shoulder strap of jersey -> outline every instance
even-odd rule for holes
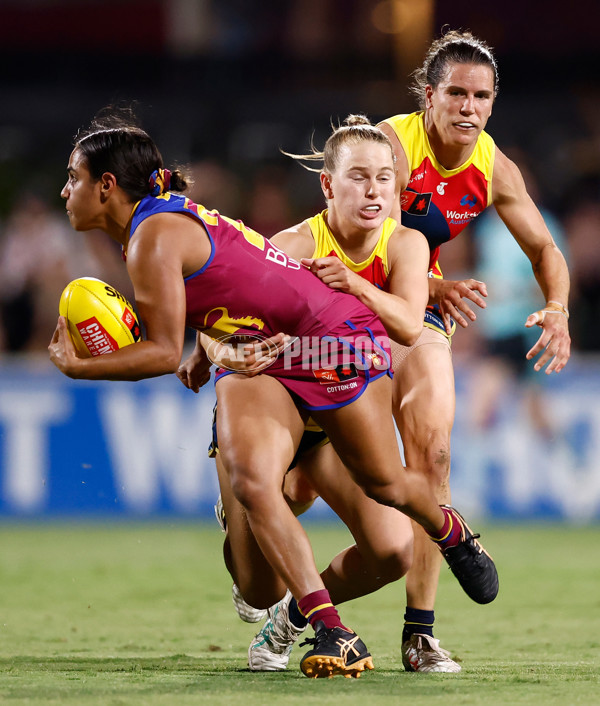
[[[396,134],[402,146],[407,158],[410,172],[420,166],[426,156],[439,174],[446,178],[453,176],[465,170],[472,164],[481,171],[490,186],[488,190],[488,207],[491,203],[492,193],[491,185],[495,156],[495,144],[493,138],[483,130],[480,134],[473,152],[465,162],[455,169],[447,170],[439,163],[431,147],[424,125],[424,111],[396,115],[384,121],[390,125]]]
[[[384,122],[388,123],[395,133],[404,151],[408,161],[410,171],[421,164],[426,154],[426,145],[424,141],[425,132],[422,117],[424,112],[417,112],[408,114],[400,114],[387,119]]]
[[[326,210],[306,220],[310,228],[315,242],[315,246],[312,256],[314,258],[325,257],[334,254],[350,269],[355,272],[359,272],[369,266],[376,257],[380,258],[384,266],[386,277],[389,271],[387,252],[387,245],[390,237],[395,230],[397,225],[396,221],[391,218],[386,219],[383,224],[381,233],[376,245],[368,257],[364,261],[357,263],[348,257],[332,234],[327,222],[327,210]]]

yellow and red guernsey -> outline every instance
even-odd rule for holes
[[[330,230],[327,220],[327,210],[306,220],[310,228],[315,242],[315,247],[312,257],[317,258],[329,256],[336,256],[350,269],[381,289],[386,289],[386,283],[389,272],[387,253],[388,240],[398,225],[394,219],[389,218],[384,221],[379,239],[375,247],[367,259],[357,264],[347,256],[340,246]]]
[[[495,143],[489,134],[481,132],[471,156],[460,166],[451,170],[445,169],[434,156],[425,128],[423,111],[415,113],[398,115],[383,121],[390,125],[396,134],[405,152],[409,166],[410,175],[407,187],[401,194],[402,224],[422,232],[428,240],[431,252],[430,267],[432,276],[441,276],[441,271],[437,262],[441,245],[453,239],[493,201],[491,184],[495,155]]]

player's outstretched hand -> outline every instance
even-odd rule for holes
[[[548,363],[545,371],[547,375],[553,372],[560,372],[566,365],[570,356],[570,350],[571,342],[568,325],[568,311],[561,305],[554,306],[550,301],[545,308],[529,315],[525,323],[526,327],[530,328],[536,325],[542,328],[542,333],[537,341],[525,356],[529,361],[541,353],[534,366],[535,371],[539,371]]]
[[[447,332],[450,335],[452,326],[451,317],[461,326],[465,328],[478,317],[469,305],[468,300],[483,309],[487,308],[483,297],[487,297],[487,288],[484,282],[473,279],[468,279],[456,281],[434,278],[430,278],[429,283],[429,304],[437,304]]]

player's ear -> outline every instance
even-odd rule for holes
[[[432,103],[431,99],[433,92],[433,87],[429,84],[428,83],[425,87],[425,106],[426,108],[430,108],[432,107]]]
[[[115,175],[109,172],[106,172],[101,175],[100,182],[101,193],[103,196],[107,196],[114,191],[117,185],[117,181]]]
[[[320,174],[321,187],[326,199],[333,199],[333,191],[331,185],[331,176],[327,171],[322,171]]]

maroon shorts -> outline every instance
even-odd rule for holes
[[[300,406],[308,410],[327,410],[344,406],[352,402],[362,394],[369,383],[384,375],[391,376],[390,351],[387,332],[375,314],[369,312],[344,322],[324,336],[294,338],[273,364],[260,373],[274,377],[285,386]],[[216,380],[232,372],[219,369],[216,376]]]

